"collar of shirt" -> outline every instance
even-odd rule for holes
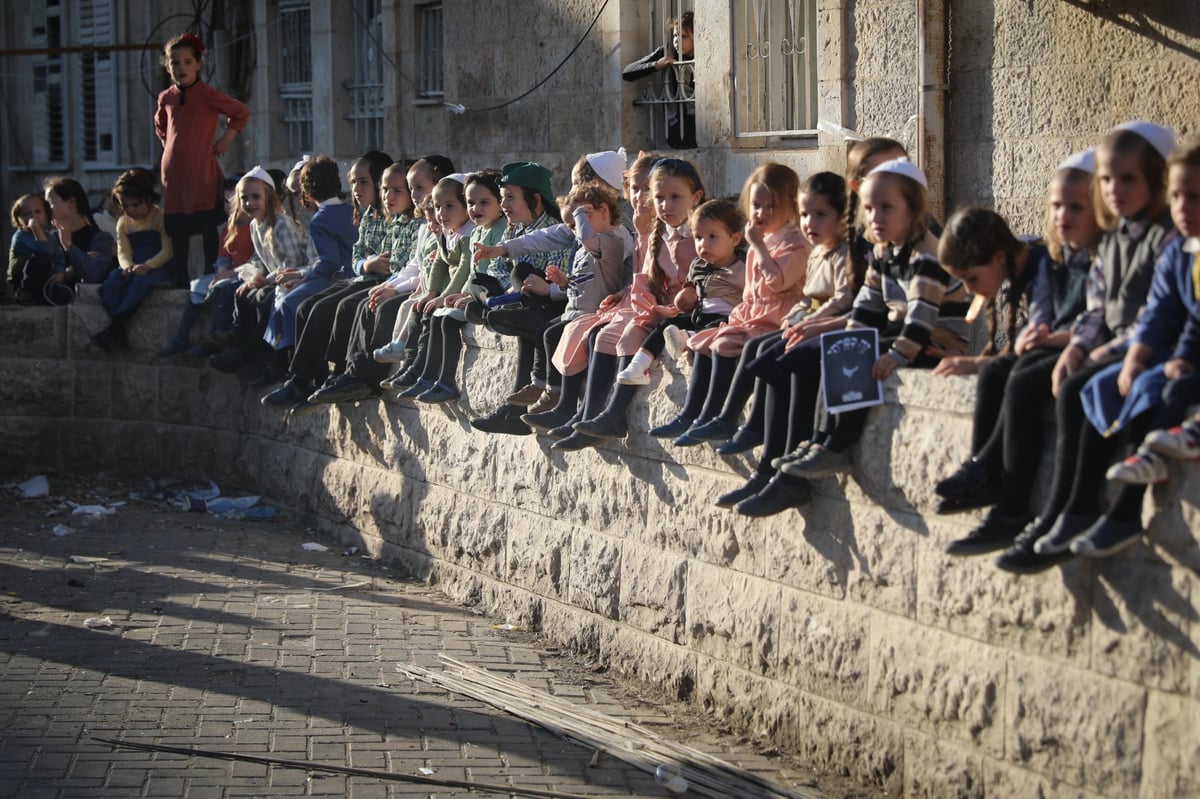
[[[446,247],[447,251],[455,249],[464,236],[469,236],[475,227],[474,223],[468,220],[457,231],[446,233],[445,236]]]
[[[673,241],[681,239],[690,234],[688,232],[687,223],[677,227],[672,227],[668,225],[664,225],[666,232],[662,239],[665,241]]]
[[[1119,232],[1124,235],[1135,241],[1140,240],[1145,234],[1150,226],[1151,222],[1145,215],[1137,218],[1122,218],[1120,221]]]
[[[1200,254],[1200,238],[1194,237],[1188,237],[1182,246],[1183,251],[1193,255]]]
[[[344,204],[344,200],[337,196],[333,196],[323,201],[318,204],[318,209],[323,208],[327,206],[334,205],[339,205]]]

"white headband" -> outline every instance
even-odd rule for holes
[[[1072,169],[1088,173],[1094,175],[1096,163],[1096,152],[1094,148],[1074,153],[1061,161],[1056,167],[1056,171]]]
[[[275,182],[273,177],[260,165],[256,165],[241,178],[242,181],[252,178],[257,179],[265,183],[274,190]]]
[[[906,158],[898,158],[883,162],[871,170],[868,174],[887,173],[901,175],[917,182],[928,191],[928,183],[923,171]]]

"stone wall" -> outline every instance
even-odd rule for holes
[[[203,478],[261,493],[316,520],[329,532],[431,580],[462,601],[479,604],[638,678],[651,681],[830,770],[843,771],[892,795],[966,797],[1154,797],[1200,793],[1200,579],[1199,475],[1194,467],[1173,466],[1172,482],[1148,499],[1149,541],[1107,562],[1073,562],[1039,576],[1018,578],[994,570],[987,559],[948,559],[940,547],[966,531],[976,516],[933,516],[930,486],[966,454],[973,383],[908,371],[892,383],[857,452],[857,476],[818,481],[812,506],[771,520],[752,521],[712,507],[711,500],[748,474],[749,460],[722,460],[705,448],[678,450],[639,433],[599,450],[564,455],[548,451],[546,438],[490,437],[471,430],[467,419],[494,406],[509,388],[512,342],[480,334],[467,351],[463,402],[429,410],[395,402],[365,402],[290,422],[265,409],[231,377],[185,361],[158,362],[152,353],[173,327],[183,294],[157,293],[133,326],[134,353],[110,358],[89,348],[86,336],[104,322],[93,295],[66,309],[1,309],[0,445],[6,470],[20,476],[44,467]],[[635,431],[669,417],[684,388],[684,375],[669,366],[632,414]]]

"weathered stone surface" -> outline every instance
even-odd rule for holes
[[[872,625],[870,692],[873,710],[909,728],[925,730],[940,737],[972,744],[983,753],[998,757],[1004,753],[1004,734],[1001,716],[1006,679],[1004,658],[1000,650],[943,633],[937,633],[900,620],[885,622],[878,617]]]
[[[66,353],[66,329],[68,309],[36,306],[0,306],[0,341],[5,342],[5,358],[63,358]]]
[[[1142,774],[1143,737],[1146,691],[1135,686],[1035,658],[1009,655],[1004,713],[1007,721],[1004,746],[1006,760],[1027,769],[1084,788],[1117,796],[1136,794]]]
[[[686,614],[688,634],[684,641],[702,654],[730,663],[759,674],[771,673],[777,661],[777,640],[781,590],[778,585],[705,564],[694,563],[689,567],[687,593]]]
[[[1120,793],[1096,793],[1066,783],[1051,776],[1044,776],[1015,768],[993,760],[984,760],[986,797],[1037,797],[1041,799],[1099,799],[1103,796],[1119,797],[1127,795]]]
[[[646,547],[627,541],[622,546],[619,607],[619,618],[624,623],[661,637],[673,643],[679,643],[686,623],[685,607],[688,561],[680,557],[668,555],[657,549]]]
[[[12,416],[44,416],[67,417],[71,415],[74,383],[73,369],[59,360],[45,360],[15,359],[6,357],[0,364],[3,375],[0,385],[0,403]]]
[[[1146,798],[1172,796],[1182,797],[1200,795],[1200,727],[1196,722],[1200,717],[1200,702],[1151,690],[1148,698],[1145,722],[1145,755],[1140,796]]]
[[[623,625],[605,627],[598,632],[598,641],[602,660],[620,673],[628,674],[661,686],[670,694],[682,700],[696,699],[698,656],[690,649],[672,644],[660,638],[647,635]]]
[[[984,760],[976,751],[907,730],[904,735],[905,748],[904,759],[904,786],[903,795],[912,799],[950,797],[961,799],[984,799]]]
[[[1101,673],[1169,692],[1187,691],[1190,668],[1200,655],[1193,646],[1189,634],[1189,623],[1198,616],[1191,594],[1191,583],[1184,571],[1171,568],[1168,564],[1144,561],[1131,568],[1129,563],[1110,560],[1099,564],[1099,578],[1093,585],[1092,605],[1095,609],[1096,623],[1092,624],[1091,661],[1095,669]]]
[[[506,506],[463,494],[457,490],[430,483],[427,492],[413,508],[417,538],[424,543],[430,554],[492,577],[499,577],[502,573],[505,545],[505,532],[510,525],[511,509]]]
[[[567,525],[547,520],[542,520],[538,523],[521,522],[516,524],[508,531],[507,540],[506,563],[504,579],[519,587],[550,598],[562,599],[570,582],[570,560],[569,553],[572,543],[572,529]]]
[[[870,607],[903,616],[914,617],[916,610],[916,568],[915,553],[918,536],[915,532],[925,525],[918,515],[851,502],[850,508],[853,527],[846,537],[852,558],[850,570],[847,576],[848,596]]]
[[[841,498],[816,493],[813,502],[800,511],[791,511],[776,517],[767,544],[771,570],[768,575],[787,586],[837,598],[845,597],[848,576],[857,546],[850,504]]]
[[[618,618],[619,590],[622,556],[620,544],[617,540],[599,533],[577,529],[572,536],[569,552],[569,567],[571,578],[568,589],[568,596],[571,604],[612,619]]]
[[[1086,595],[1090,574],[1083,562],[1073,561],[1039,575],[1020,577],[995,569],[992,557],[954,557],[941,553],[942,545],[969,533],[969,526],[935,518],[931,523],[930,540],[921,542],[917,559],[918,569],[917,619],[921,624],[935,626],[994,645],[1086,666],[1089,658],[1088,641],[1091,617]]]
[[[867,710],[871,709],[867,694],[869,663],[871,644],[869,611],[850,603],[833,601],[799,591],[783,589],[780,618],[777,678],[808,693],[826,697]]]

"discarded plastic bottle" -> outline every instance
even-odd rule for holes
[[[664,787],[672,793],[681,794],[687,792],[688,788],[688,782],[682,775],[678,767],[668,764],[662,764],[657,767],[655,774],[655,779],[658,784]]]

